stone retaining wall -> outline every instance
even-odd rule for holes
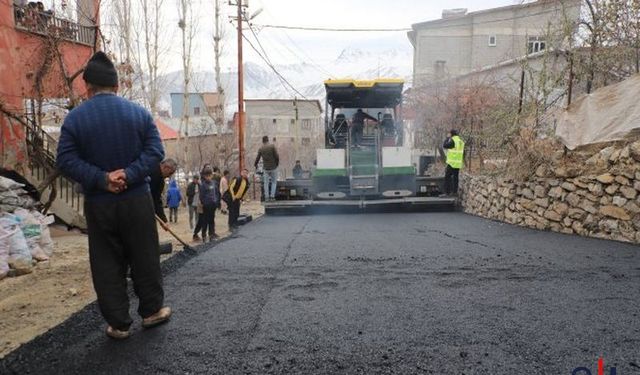
[[[592,156],[581,165],[559,167],[543,166],[539,167],[534,178],[529,181],[515,181],[498,177],[465,175],[461,176],[461,204],[465,212],[488,218],[533,228],[628,242],[640,243],[640,141],[620,149],[609,147]]]

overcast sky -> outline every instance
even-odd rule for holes
[[[252,14],[259,9],[263,10],[252,22],[257,25],[268,24],[313,27],[346,28],[410,28],[411,24],[440,18],[443,8],[467,8],[471,11],[515,4],[515,0],[454,0],[442,1],[420,0],[249,0],[249,13]],[[340,52],[345,48],[359,48],[365,50],[375,50],[396,49],[412,51],[405,31],[393,32],[330,32],[268,29],[258,30],[258,36],[273,63],[278,64],[297,64],[303,60],[310,61],[329,70]],[[198,15],[199,29],[194,58],[195,70],[213,70],[213,0],[193,0]],[[236,32],[228,17],[236,9],[223,0],[225,13],[224,19],[226,32],[223,71],[236,70]],[[171,51],[167,57],[171,61],[168,65],[169,70],[180,70],[180,45],[177,24],[176,12],[171,12],[173,17],[170,21],[170,25],[176,25]],[[259,56],[245,43],[245,60],[263,64]]]

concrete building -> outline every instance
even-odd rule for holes
[[[247,166],[252,168],[263,136],[267,136],[274,140],[280,156],[280,178],[291,177],[295,160],[300,160],[304,170],[309,170],[313,164],[316,149],[324,146],[324,128],[321,105],[318,100],[271,99],[253,99],[245,101],[246,120],[245,133],[245,155]]]
[[[503,62],[545,50],[550,45],[545,36],[551,28],[559,26],[565,20],[572,22],[579,20],[580,10],[580,0],[539,0],[530,3],[507,6],[468,13],[466,9],[444,10],[441,19],[414,24],[408,36],[414,48],[413,75],[414,87],[423,86],[435,80],[448,79]]]
[[[182,125],[182,135],[202,135],[229,131],[224,124],[216,124],[216,117],[222,115],[224,97],[214,92],[207,92],[203,93],[188,93],[187,113],[189,127]],[[177,130],[180,126],[183,117],[184,103],[183,93],[171,93],[171,120],[168,120],[168,124]]]
[[[207,92],[203,93],[189,93],[187,106],[188,126],[182,123],[184,104],[183,93],[171,93],[171,109],[172,117],[162,119],[167,126],[180,133],[182,139],[180,142],[177,136],[164,140],[167,156],[175,158],[181,165],[187,164],[186,169],[190,171],[198,171],[204,163],[209,163],[222,169],[227,168],[233,168],[235,160],[233,145],[234,133],[227,123],[216,124],[216,114],[222,114],[224,97],[214,92]],[[185,162],[185,148],[187,152],[187,159]]]
[[[214,117],[218,109],[221,108],[224,102],[224,97],[215,92],[206,92],[202,93],[188,93],[188,115],[191,117],[198,117],[205,116]],[[183,93],[171,93],[171,116],[175,118],[179,118],[183,116],[183,110],[184,106]]]

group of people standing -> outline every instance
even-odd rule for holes
[[[215,212],[219,209],[224,213],[228,213],[228,225],[230,229],[237,227],[241,202],[249,188],[248,171],[244,168],[239,175],[229,180],[230,171],[226,170],[221,174],[218,168],[205,165],[200,174],[202,179],[198,175],[194,175],[192,180],[187,187],[187,204],[189,208],[189,220],[190,228],[194,230],[193,235],[193,241],[206,240],[209,232],[209,242],[218,237],[215,231]],[[198,236],[201,232],[202,237]]]

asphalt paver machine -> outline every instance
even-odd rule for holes
[[[443,177],[418,176],[412,158],[412,148],[404,146],[404,131],[402,115],[403,89],[404,80],[398,79],[350,80],[328,80],[324,82],[326,91],[325,114],[325,147],[309,152],[315,152],[315,165],[309,176],[278,181],[276,200],[264,203],[267,213],[285,212],[299,210],[381,210],[397,208],[406,209],[444,208],[453,210],[455,198],[439,198],[443,185]]]

